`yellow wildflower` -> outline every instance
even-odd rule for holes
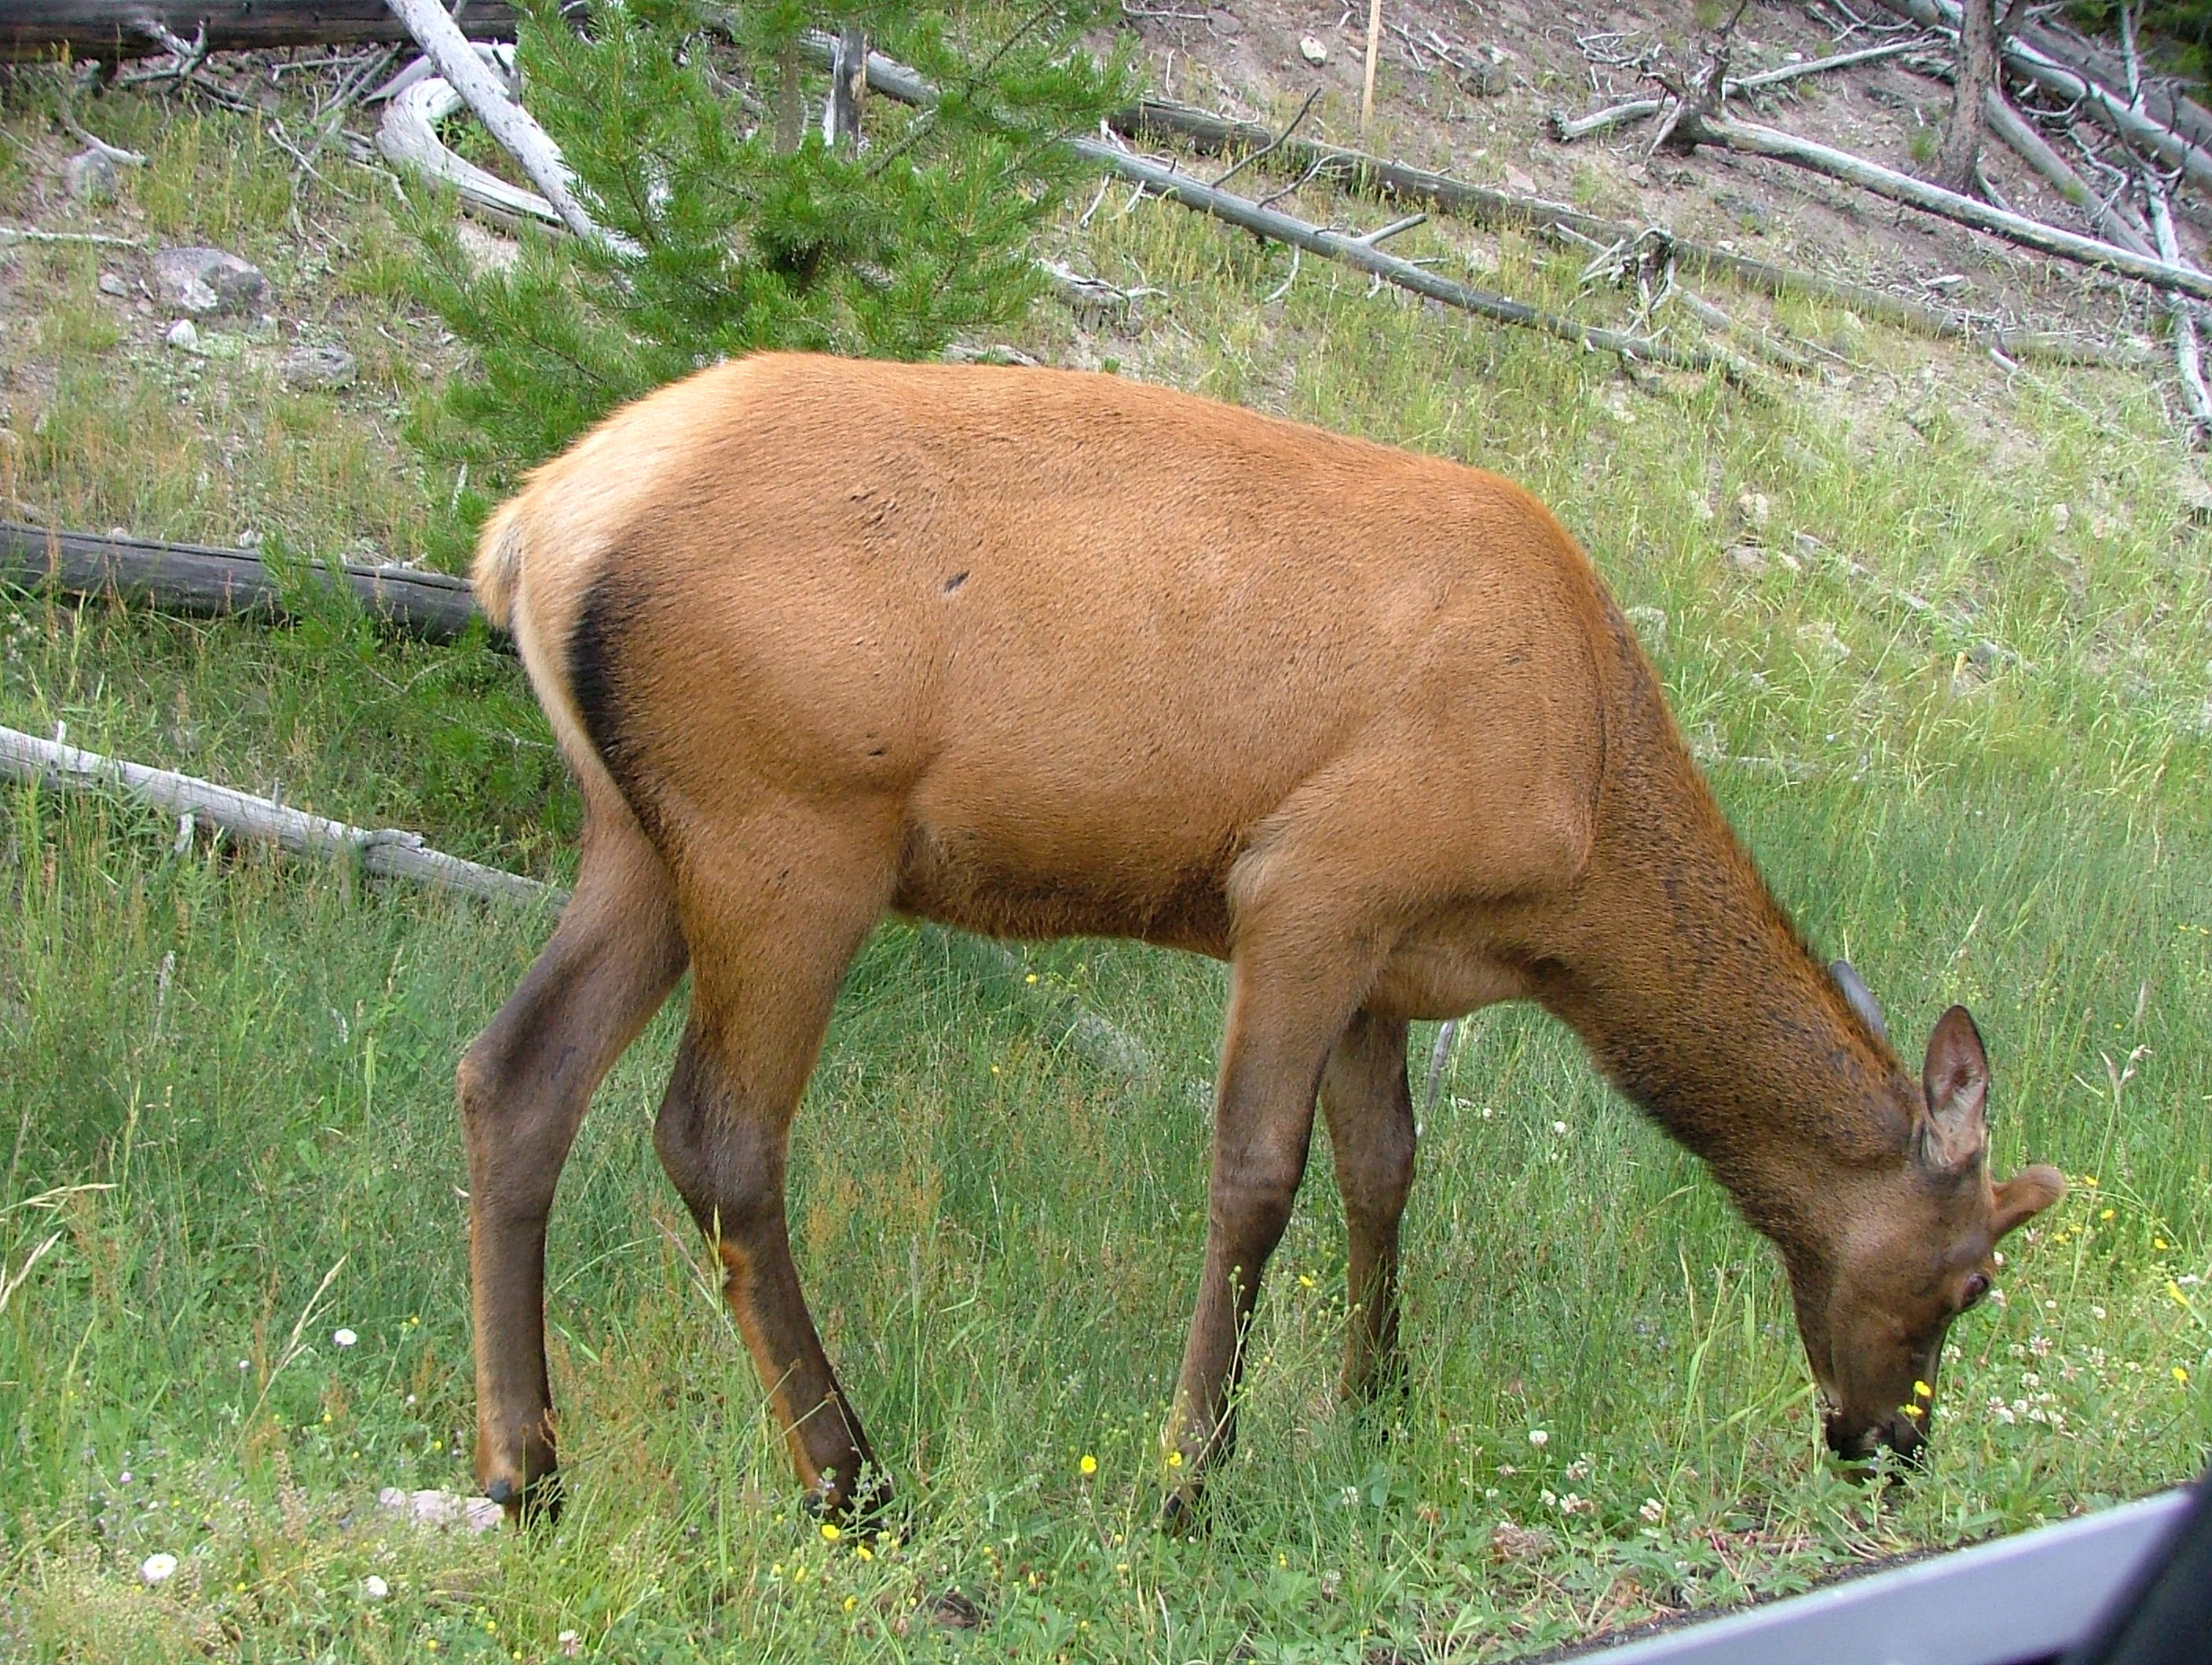
[[[835,1522],[824,1522],[820,1527],[820,1534],[824,1540],[835,1543],[842,1535],[839,1527]]]
[[[1095,1474],[1098,1466],[1095,1455],[1085,1454],[1080,1459],[1079,1466],[1080,1473],[1086,1477]]]

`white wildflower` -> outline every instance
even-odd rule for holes
[[[332,1340],[335,1346],[342,1349],[349,1348],[356,1344],[358,1338],[356,1332],[349,1328],[340,1328],[333,1333]]]
[[[362,1583],[362,1594],[365,1599],[371,1602],[380,1602],[386,1599],[390,1593],[388,1583],[381,1577],[373,1574],[367,1577]]]
[[[149,1587],[165,1583],[175,1574],[179,1566],[178,1558],[171,1553],[161,1552],[148,1556],[141,1564],[138,1571],[141,1580]]]

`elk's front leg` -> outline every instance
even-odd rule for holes
[[[1321,1102],[1328,1130],[1345,1216],[1347,1243],[1347,1330],[1341,1389],[1347,1399],[1370,1396],[1394,1375],[1398,1364],[1398,1267],[1400,1225],[1413,1176],[1415,1128],[1407,1067],[1407,1022],[1379,1018],[1364,1011],[1356,1015],[1328,1055],[1322,1082]]]
[[[621,806],[591,803],[576,890],[550,940],[518,989],[463,1056],[457,1081],[471,1176],[470,1237],[478,1415],[477,1473],[485,1492],[515,1517],[526,1509],[556,1509],[555,1439],[544,1336],[543,1273],[548,1217],[560,1171],[597,1085],[682,975],[686,957],[664,867]]]
[[[1234,1393],[1262,1272],[1287,1223],[1309,1152],[1316,1096],[1325,1060],[1357,1000],[1339,954],[1313,952],[1311,945],[1247,944],[1236,960],[1216,1097],[1205,1261],[1170,1424],[1164,1439],[1171,1481],[1162,1523],[1173,1528],[1189,1517],[1209,1470],[1234,1444]]]

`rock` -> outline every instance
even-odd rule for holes
[[[191,319],[182,319],[174,322],[165,333],[164,341],[168,347],[182,352],[197,354],[202,349],[198,330]]]
[[[1771,511],[1771,500],[1764,494],[1747,489],[1739,495],[1735,507],[1743,524],[1753,528],[1764,528],[1768,523]]]
[[[1756,575],[1765,571],[1769,563],[1766,552],[1756,544],[1744,543],[1731,547],[1723,557],[1727,564],[1735,570],[1748,575]]]
[[[502,1515],[501,1506],[487,1497],[462,1498],[441,1490],[424,1489],[410,1492],[396,1487],[385,1487],[378,1492],[378,1505],[382,1510],[402,1520],[439,1528],[459,1527],[473,1535],[490,1531],[499,1524]]]
[[[258,268],[223,251],[205,247],[166,247],[156,252],[153,258],[155,294],[166,307],[196,316],[229,313],[251,313],[267,293],[266,279]]]
[[[1505,171],[1505,182],[1509,190],[1522,195],[1534,195],[1538,186],[1533,178],[1519,169],[1509,167]]]
[[[1796,633],[1797,641],[1809,659],[1832,665],[1839,664],[1850,656],[1851,649],[1838,636],[1832,624],[1823,621],[1800,625]]]
[[[97,281],[97,289],[102,293],[116,298],[128,298],[131,290],[124,279],[115,273],[102,271]]]
[[[1300,54],[1309,64],[1317,67],[1323,65],[1328,62],[1329,52],[1327,44],[1313,35],[1302,36],[1298,44]]]
[[[2199,525],[2212,524],[2212,485],[2194,473],[2185,473],[2178,481],[2176,493],[2177,498],[2189,521]]]
[[[1665,610],[1651,605],[1638,605],[1626,609],[1624,616],[1634,629],[1639,639],[1646,648],[1655,653],[1664,652],[1668,640],[1668,621]]]
[[[343,347],[301,344],[289,351],[279,363],[278,375],[285,386],[300,390],[319,389],[333,390],[350,386],[356,380],[357,368],[356,357]]]
[[[488,271],[507,271],[520,258],[520,246],[516,241],[489,233],[465,217],[454,226],[455,236],[474,274],[480,276]]]
[[[70,197],[81,204],[95,204],[110,201],[117,195],[118,181],[115,163],[110,157],[96,150],[88,149],[70,158],[64,165],[64,180]]]
[[[2070,506],[2064,502],[2060,502],[2053,507],[2051,512],[2052,526],[2055,531],[2063,532],[2070,527],[2072,514]]]

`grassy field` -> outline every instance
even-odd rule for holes
[[[2190,463],[2141,378],[1996,367],[1793,304],[1781,320],[1840,355],[1827,374],[1747,396],[1692,377],[1626,381],[1607,361],[1410,304],[1310,263],[1277,302],[1288,258],[1169,208],[1116,197],[1052,252],[1162,295],[1127,330],[1094,336],[1048,307],[1015,344],[1494,466],[1552,500],[1637,616],[1727,807],[1817,943],[1852,957],[1913,1045],[1950,1000],[1973,1007],[1997,1070],[1996,1164],[2062,1163],[2073,1194],[2008,1248],[2003,1298],[1954,1331],[1929,1473],[1908,1490],[1869,1490],[1829,1471],[1778,1267],[1697,1166],[1601,1087],[1565,1032],[1518,1009],[1476,1020],[1428,1115],[1407,1236],[1409,1384],[1373,1410],[1336,1406],[1342,1231],[1318,1162],[1264,1299],[1242,1432],[1214,1531],[1186,1542],[1152,1534],[1156,1445],[1203,1237],[1204,1101],[1224,979],[1212,964],[1095,941],[1024,949],[1013,967],[942,933],[886,926],[854,969],[799,1125],[792,1229],[818,1318],[905,1500],[895,1539],[830,1546],[799,1508],[754,1380],[648,1143],[680,996],[602,1090],[556,1211],[548,1293],[571,1509],[544,1537],[420,1530],[379,1512],[380,1487],[469,1489],[470,1353],[453,1061],[532,957],[548,923],[196,839],[129,805],[0,791],[0,1654],[34,1660],[930,1658],[1356,1661],[1501,1658],[1671,1609],[1793,1589],[1862,1559],[2020,1528],[2191,1475],[2212,1448],[2212,542],[2174,492]],[[327,154],[307,185],[250,122],[112,97],[101,131],[154,159],[87,228],[228,245],[269,268],[283,323],[185,358],[96,285],[113,252],[20,245],[2,251],[0,491],[70,524],[229,541],[250,528],[308,554],[416,550],[455,483],[423,477],[398,434],[450,351],[409,302],[380,179]],[[197,773],[558,878],[577,810],[514,664],[493,651],[380,643],[341,616],[274,632],[0,598],[0,721]],[[1426,226],[1395,244],[1535,300],[1576,305],[1571,267],[1522,245]],[[20,217],[64,149],[28,77],[0,112],[0,213]],[[293,337],[350,344],[363,377],[339,396],[284,392],[272,362]],[[1158,1063],[1139,1079],[1101,1072],[1066,1039],[1072,999],[1134,1032]],[[1358,222],[1372,210],[1310,192],[1309,213]]]

